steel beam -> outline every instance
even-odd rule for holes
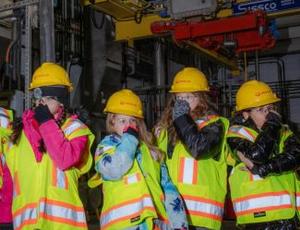
[[[40,15],[39,20],[40,18],[40,57],[41,63],[46,62],[55,62],[55,46],[54,25],[54,10],[53,1],[45,0],[40,0],[39,11]]]
[[[31,5],[40,3],[39,2],[39,0],[25,0],[17,2],[14,3],[6,4],[2,6],[0,6],[0,12],[7,11],[7,10],[11,10],[19,8],[21,8]]]
[[[31,6],[27,5],[25,8],[25,27],[23,32],[24,40],[24,56],[23,61],[24,59],[24,66],[25,84],[24,89],[25,87],[25,109],[27,109],[31,107],[31,95],[29,91],[30,81],[31,81],[32,69],[32,39],[31,20]]]

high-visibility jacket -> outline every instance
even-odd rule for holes
[[[184,145],[180,141],[175,145],[171,159],[167,158],[166,162],[172,181],[178,189],[184,200],[186,206],[189,224],[193,226],[199,226],[214,229],[220,229],[224,210],[224,202],[227,190],[227,176],[226,153],[225,133],[222,141],[221,152],[218,159],[206,158],[197,160],[193,158]],[[225,118],[217,116],[208,116],[195,120],[200,130],[201,129],[208,125],[217,121],[221,121],[223,123],[225,132],[227,131],[229,124],[228,120]],[[157,141],[159,148],[167,153],[168,137],[166,130],[162,130]]]
[[[238,163],[233,169],[229,177],[230,191],[235,213],[237,217],[237,224],[245,224],[267,222],[293,218],[295,214],[295,174],[292,172],[287,172],[280,175],[270,175],[265,178],[262,178],[257,175],[253,175],[246,167],[244,163]],[[249,128],[244,126],[235,125],[230,127],[227,137],[236,137],[245,139],[249,141],[254,142],[258,134],[255,130]],[[283,127],[279,144],[279,153],[282,153],[285,141],[290,134]]]
[[[68,118],[61,128],[65,136],[69,141],[77,137],[84,136],[88,136],[88,145],[85,149],[84,155],[80,166],[71,168],[63,171],[59,169],[51,159],[47,153],[43,154],[41,162],[37,162],[31,146],[23,130],[18,144],[12,146],[8,154],[8,164],[13,178],[14,186],[14,196],[12,209],[14,229],[18,230],[23,229],[71,230],[76,229],[87,229],[85,213],[83,206],[78,193],[78,179],[82,174],[87,172],[92,164],[92,157],[90,153],[90,148],[95,137],[88,128],[80,121],[73,118]]]
[[[12,128],[13,114],[11,110],[8,110],[0,107],[0,142],[1,140],[0,147],[0,188],[2,187],[3,183],[4,169],[4,165],[6,164],[5,160],[5,156],[4,156],[7,150],[8,140],[12,132]]]
[[[134,161],[132,167],[120,180],[110,181],[102,179],[104,200],[100,220],[101,229],[109,229],[113,230],[120,229],[124,229],[129,227],[138,225],[145,221],[149,229],[153,229],[153,219],[159,218],[167,222],[167,215],[162,201],[163,193],[160,184],[160,163],[152,159],[152,157],[147,146],[143,143],[141,143],[139,149],[142,159],[140,165],[136,158]],[[114,154],[114,149],[106,149],[105,153]],[[115,146],[110,147],[115,149]]]

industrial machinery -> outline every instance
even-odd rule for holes
[[[258,51],[273,48],[276,42],[276,32],[273,19],[278,17],[296,14],[300,12],[300,2],[289,0],[259,0],[255,1],[235,0],[191,0],[187,1],[175,0],[125,0],[82,0],[82,5],[91,5],[92,7],[113,17],[115,21],[115,38],[117,41],[128,40],[134,40],[157,35],[162,36],[171,35],[174,42],[180,44],[184,43],[191,47],[195,47],[201,52],[226,65],[233,70],[238,70],[237,61],[241,52],[245,52]]]

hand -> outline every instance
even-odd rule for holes
[[[274,112],[273,110],[269,112],[266,118],[267,119],[266,124],[267,125],[271,125],[275,127],[281,128],[282,124],[281,122],[281,118],[280,114],[278,114],[275,110]]]
[[[53,116],[50,111],[47,105],[45,105],[41,104],[37,106],[34,111],[35,112],[34,117],[40,125],[45,122],[51,119],[53,119]]]
[[[234,125],[242,125],[245,121],[243,116],[242,113],[236,113],[231,120],[231,124]]]
[[[88,110],[82,106],[81,106],[78,108],[74,109],[74,113],[78,116],[78,119],[82,121],[82,122],[86,124],[88,123],[90,119],[90,115]]]
[[[237,155],[242,162],[246,165],[249,170],[250,170],[252,169],[254,165],[253,162],[243,155],[241,152],[237,151]]]
[[[255,164],[250,170],[252,174],[258,175],[263,178],[267,176],[270,172],[271,168],[270,169],[269,164],[263,165],[259,165]]]
[[[124,128],[123,133],[127,133],[134,136],[138,139],[139,135],[138,132],[138,128],[135,126],[131,126],[133,125],[129,126],[128,126]]]
[[[173,108],[173,112],[172,116],[173,120],[174,120],[181,116],[185,114],[188,114],[190,111],[190,107],[188,102],[184,100],[176,100]]]

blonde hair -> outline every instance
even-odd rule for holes
[[[153,159],[159,162],[162,162],[163,158],[163,155],[159,149],[159,148],[154,145],[155,141],[155,139],[151,132],[148,131],[145,123],[143,119],[135,117],[137,121],[137,127],[139,131],[138,132],[139,136],[139,140],[145,143],[145,145],[149,148],[151,155]],[[109,113],[107,114],[106,123],[106,131],[110,134],[115,133],[114,124],[115,118],[117,114]]]
[[[178,139],[179,139],[176,132],[174,127],[173,124],[172,114],[175,101],[175,94],[171,94],[171,95],[168,100],[167,103],[165,110],[164,110],[160,119],[155,126],[155,130],[157,129],[161,130],[164,129],[167,131],[169,140],[168,140],[174,147]],[[206,92],[193,92],[192,94],[199,99],[199,102],[195,109],[191,112],[192,117],[199,118],[209,114],[210,110],[210,109],[215,110],[215,106],[211,103]]]

